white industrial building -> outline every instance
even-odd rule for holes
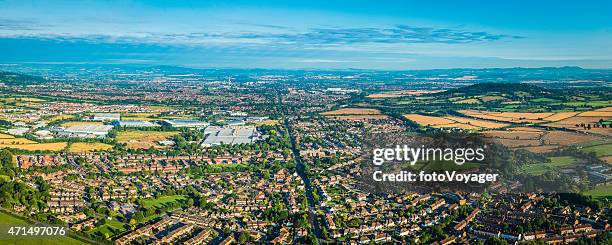
[[[259,139],[259,134],[254,126],[210,126],[204,130],[206,137],[202,144],[203,147],[207,147],[224,144],[247,144],[255,142]]]
[[[119,120],[121,121],[117,121],[113,122],[113,125],[123,127],[157,127],[161,125],[159,125],[148,121],[140,120]]]
[[[170,120],[165,120],[163,121],[173,127],[187,127],[204,128],[210,125],[209,123],[191,119],[174,119]]]
[[[58,136],[63,137],[68,137],[89,138],[102,138],[106,136],[113,127],[112,125],[87,124],[82,124],[78,125],[72,126],[58,132]]]
[[[94,121],[116,121],[120,120],[120,113],[95,113],[92,119]]]

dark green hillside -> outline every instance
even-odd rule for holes
[[[529,94],[531,96],[535,96],[549,94],[553,93],[550,90],[537,86],[529,84],[519,83],[480,83],[472,85],[449,90],[444,92],[438,93],[438,95],[452,95],[459,94],[471,96],[476,95],[483,95],[489,93],[514,94],[520,92]]]
[[[47,81],[43,78],[35,76],[27,75],[16,73],[10,72],[0,71],[0,83],[2,83],[6,85],[21,85],[34,84],[38,84],[46,82]]]

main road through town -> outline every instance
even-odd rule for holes
[[[297,148],[295,140],[290,123],[288,121],[285,117],[284,122],[285,126],[289,133],[291,144],[292,151],[296,162],[296,170],[298,174],[302,179],[304,183],[305,187],[306,195],[308,203],[309,215],[308,215],[311,226],[312,225],[315,235],[320,244],[321,231],[318,222],[316,204],[314,200],[313,193],[314,190],[312,186],[308,175],[306,172],[306,164],[302,161],[299,150]]]

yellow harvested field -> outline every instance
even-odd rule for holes
[[[543,132],[544,130],[536,128],[528,127],[512,127],[514,128],[510,128],[507,130],[514,131],[518,131],[535,132]]]
[[[62,123],[61,126],[64,127],[69,127],[78,125],[89,124],[93,124],[100,125],[104,124],[102,122],[88,121],[76,121],[74,122],[70,122]]]
[[[591,124],[599,122],[600,119],[604,121],[611,119],[609,118],[611,117],[584,117],[577,116],[544,125],[547,126],[558,127],[569,128],[573,128],[577,127],[574,125],[583,123],[586,124]]]
[[[569,118],[577,115],[579,113],[577,112],[558,112],[560,113],[555,113],[554,115],[544,118],[544,120],[548,121],[552,121],[552,122],[561,120]]]
[[[609,164],[612,164],[612,156],[605,156],[607,157],[602,157],[601,160],[602,160]]]
[[[0,139],[0,144],[5,145],[14,145],[31,144],[36,144],[37,142],[24,138],[7,138],[5,139]]]
[[[602,111],[592,111],[580,113],[576,112],[541,113],[506,112],[495,112],[471,110],[461,110],[459,112],[465,115],[476,118],[500,121],[515,123],[538,123],[553,122],[545,126],[562,127],[568,128],[572,125],[583,123],[592,123],[596,122],[600,119],[607,120],[612,116],[612,112]]]
[[[126,143],[128,148],[138,149],[147,149],[153,147],[158,147],[156,141],[164,140],[168,139],[173,136],[180,133],[176,131],[170,132],[146,131],[131,130],[129,131],[121,131],[117,132],[116,138],[118,143]]]
[[[100,151],[112,149],[112,145],[96,142],[76,142],[74,143],[73,143],[69,146],[68,151],[74,153],[78,153],[94,151]]]
[[[451,124],[455,123],[455,121],[443,118],[442,117],[426,116],[418,114],[405,114],[404,117],[421,125],[427,126],[440,125]]]
[[[587,135],[571,132],[561,131],[555,130],[557,131],[548,131],[542,138],[542,139],[546,145],[570,145],[588,141],[591,141],[600,139],[602,138],[592,135]]]
[[[156,120],[160,120],[160,118],[152,118],[158,115],[160,114],[158,113],[128,113],[126,114],[121,116],[122,120],[138,120],[147,121]]]
[[[8,134],[4,134],[0,133],[0,139],[11,139],[16,137],[13,136]]]
[[[612,137],[612,128],[593,128],[589,130],[581,130],[579,131],[586,132],[596,134],[604,135],[605,136]]]
[[[438,128],[459,128],[469,130],[475,129],[476,130],[481,128],[474,126],[466,124],[458,123],[452,123],[450,124],[438,125],[434,125],[431,127]]]
[[[594,111],[603,111],[612,112],[612,107],[604,107],[606,108],[601,108]]]
[[[333,116],[331,117],[337,120],[343,120],[356,121],[360,121],[377,120],[386,119],[389,117],[385,115],[350,115],[348,116]]]
[[[5,102],[43,102],[44,100],[38,98],[28,97],[15,97],[13,98],[1,98],[0,100],[4,101]]]
[[[531,139],[527,140],[504,139],[498,138],[494,138],[493,141],[499,143],[503,145],[511,148],[524,147],[540,146],[541,145],[540,140],[535,140]]]
[[[59,114],[61,115],[56,115],[48,119],[50,120],[47,120],[51,122],[55,121],[64,120],[74,118],[76,117],[74,115],[66,114]]]
[[[509,131],[496,130],[492,131],[487,131],[483,133],[486,137],[496,138],[511,139],[525,140],[530,139],[539,139],[544,133],[545,132],[541,132],[519,131]]]
[[[557,149],[558,147],[559,146],[544,145],[546,146],[541,146],[525,147],[519,148],[535,153],[546,153],[551,152]]]
[[[451,116],[447,116],[446,119],[452,120],[456,122],[474,126],[485,128],[499,128],[509,126],[509,124],[492,122],[490,121],[478,120],[461,117]]]
[[[477,104],[481,103],[481,101],[477,99],[472,98],[470,99],[466,99],[453,102],[453,103],[458,104]]]
[[[266,120],[259,122],[254,123],[257,125],[265,125],[272,126],[280,124],[278,120],[267,119],[269,120]]]
[[[612,117],[612,111],[587,111],[589,112],[584,112],[579,114],[578,116],[585,117]]]
[[[588,125],[588,124],[593,125],[597,124],[600,120],[607,121],[611,119],[611,117],[584,117],[576,116],[569,118],[551,123],[545,124],[544,126],[554,127],[559,128],[564,128],[584,132],[604,135],[607,136],[612,136],[612,128],[599,128],[591,127],[591,129],[586,129],[579,125],[583,124]]]
[[[12,145],[0,144],[0,148],[11,148],[24,150],[31,151],[41,150],[42,151],[46,150],[53,151],[59,151],[63,149],[67,146],[67,142],[57,142],[55,143],[42,143],[32,144]]]
[[[468,118],[452,116],[439,117],[433,116],[428,116],[417,114],[405,114],[404,117],[421,125],[426,126],[430,126],[436,128],[451,128],[472,129],[476,129],[485,128],[489,129],[494,128],[499,128],[509,126],[509,124],[499,123],[489,121],[472,119]]]
[[[480,100],[484,102],[488,102],[492,101],[503,100],[507,98],[500,96],[482,96],[481,98],[480,96]]]
[[[344,108],[338,110],[325,112],[320,114],[327,115],[372,115],[381,114],[380,110],[375,109],[363,108]]]
[[[542,120],[542,119],[553,115],[555,113],[533,113],[513,112],[490,112],[486,114],[490,114],[508,118],[525,119],[538,120]]]
[[[478,118],[484,119],[495,120],[505,122],[524,123],[522,122],[533,123],[545,122],[543,119],[554,115],[556,113],[548,112],[541,112],[537,113],[527,112],[496,112],[488,111],[466,110],[458,111],[465,115]],[[560,113],[565,113],[564,111]]]

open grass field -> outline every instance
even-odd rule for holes
[[[611,156],[612,154],[612,144],[605,144],[603,145],[599,145],[587,147],[586,147],[581,150],[588,152],[594,152],[598,157]]]
[[[139,148],[142,149],[146,149],[158,146],[156,142],[161,140],[165,140],[179,133],[178,131],[170,132],[147,131],[131,130],[126,131],[121,131],[117,132],[116,139],[118,143],[123,143],[127,144],[127,147],[135,149]]]
[[[59,126],[65,127],[69,127],[78,125],[89,124],[101,125],[103,124],[102,122],[86,121],[76,121],[72,122],[69,122],[63,123]]]
[[[69,237],[43,238],[37,237],[38,238],[26,237],[19,237],[19,239],[0,239],[0,244],[37,245],[48,245],[83,245],[88,244]],[[5,213],[0,211],[0,225],[24,225],[29,224],[29,222]]]
[[[381,114],[380,110],[375,109],[365,108],[343,108],[334,111],[330,111],[321,113],[323,115],[374,115]]]
[[[117,235],[122,233],[127,230],[124,226],[126,224],[114,219],[110,220],[107,220],[106,224],[95,228],[91,230],[87,233],[91,234],[95,234],[97,233],[104,234],[108,234],[110,238],[111,237],[117,236]]]
[[[519,171],[525,174],[533,176],[538,176],[550,171],[551,171],[555,170],[550,165],[542,163],[538,163],[540,164],[528,164],[521,166],[521,167]]]
[[[0,148],[11,148],[25,150],[30,151],[34,151],[39,150],[43,151],[47,150],[52,151],[60,151],[65,148],[66,148],[67,144],[67,142],[56,142],[54,143],[46,143],[24,144],[20,144],[16,145],[8,144],[0,144]]]
[[[573,157],[569,156],[558,156],[556,157],[550,157],[548,158],[552,161],[548,164],[551,166],[563,168],[562,167],[570,166],[576,163],[577,161],[577,159]]]
[[[152,199],[148,199],[144,200],[144,206],[145,208],[156,207],[162,207],[164,204],[186,199],[186,197],[182,195],[175,195],[171,196],[162,196],[158,198]]]
[[[590,190],[583,193],[584,195],[591,196],[596,199],[612,199],[612,185],[608,184],[609,185],[598,186],[593,189]]]
[[[583,107],[604,107],[604,106],[608,107],[612,106],[612,101],[604,101],[598,100],[600,101],[591,100],[593,101],[587,101],[581,102],[583,101],[567,102],[566,102],[562,104],[566,106]]]
[[[1,225],[12,224],[16,224],[14,225],[21,224],[29,224],[27,221],[13,216],[3,212],[0,212],[0,223]]]
[[[547,172],[552,171],[557,171],[562,168],[573,165],[578,160],[570,156],[560,156],[558,157],[548,157],[551,161],[547,163],[529,164],[523,165],[520,170],[522,172],[529,175],[536,176],[541,175]]]
[[[98,151],[108,150],[112,148],[113,147],[112,145],[96,142],[77,142],[73,143],[69,146],[68,151],[72,153],[77,153],[88,152],[97,150]]]

